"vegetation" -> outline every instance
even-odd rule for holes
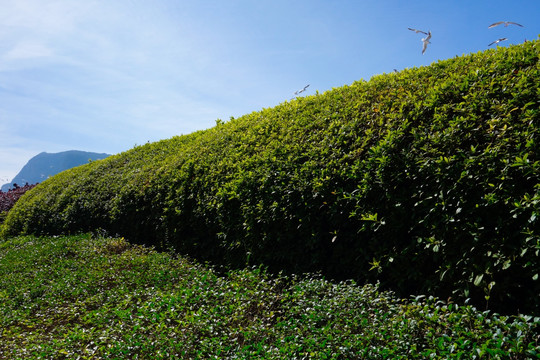
[[[404,302],[372,285],[361,287],[351,282],[332,283],[320,277],[270,276],[260,268],[229,271],[223,274],[188,260],[140,246],[131,245],[122,238],[105,238],[100,236],[81,235],[54,237],[14,237],[0,243],[0,359],[172,359],[243,359],[247,358],[288,359],[531,359],[540,357],[539,320],[524,316],[507,317],[480,311],[469,305],[448,304],[433,298],[416,297]]]
[[[9,190],[5,192],[0,190],[0,224],[2,223],[8,212],[14,205],[21,196],[29,190],[36,186],[38,184],[31,184],[33,185],[26,184],[21,187],[14,183],[14,188]]]
[[[233,268],[263,263],[273,272],[299,273],[320,271],[331,279],[353,279],[360,283],[380,283],[382,289],[393,289],[398,295],[431,294],[461,303],[469,297],[476,306],[504,313],[540,315],[540,180],[539,126],[540,122],[540,41],[439,61],[428,67],[381,75],[321,94],[299,99],[225,122],[220,121],[211,129],[146,145],[55,175],[27,193],[10,211],[2,227],[3,237],[24,234],[48,235],[87,232],[98,228],[137,241]]]

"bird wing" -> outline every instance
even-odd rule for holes
[[[431,35],[431,31],[428,31],[428,35],[427,37],[422,39],[423,44],[423,48],[422,53],[423,55],[426,50],[429,43],[430,44]]]
[[[427,35],[427,33],[421,30],[411,28],[407,28],[410,30],[415,32],[416,33],[422,33]]]
[[[498,39],[495,41],[489,44],[488,46],[492,46],[491,45],[499,43],[499,42],[507,40],[507,38],[501,38],[499,39]]]
[[[488,28],[492,28],[496,26],[500,25],[504,23],[504,21],[498,21],[500,22],[496,22],[488,26]]]
[[[516,25],[521,27],[525,27],[523,25],[513,22],[507,22],[507,24],[511,24]]]
[[[423,55],[425,51],[426,51],[428,43],[430,42],[427,41],[423,41],[423,46],[422,53]]]

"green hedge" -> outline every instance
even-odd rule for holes
[[[477,305],[503,312],[540,313],[539,251],[540,152],[538,142],[540,118],[540,41],[443,60],[432,65],[378,76],[317,95],[297,99],[225,122],[218,120],[214,128],[138,147],[124,153],[58,174],[26,194],[9,213],[2,228],[2,235],[72,233],[100,228],[138,242],[173,248],[197,258],[234,266],[264,262],[270,269],[292,271],[321,271],[329,277],[379,283],[403,296],[413,293],[428,293],[455,299],[471,298]]]

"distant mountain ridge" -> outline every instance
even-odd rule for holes
[[[28,162],[13,179],[10,183],[2,185],[1,190],[5,192],[12,188],[16,184],[22,186],[27,183],[32,184],[39,183],[45,180],[49,177],[68,169],[85,164],[91,161],[103,159],[111,155],[109,154],[73,150],[56,153],[51,153],[43,152],[31,158]]]

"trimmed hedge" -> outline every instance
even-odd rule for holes
[[[402,295],[425,293],[456,299],[471,298],[475,304],[502,312],[540,313],[540,230],[540,157],[538,141],[540,118],[540,41],[532,41],[519,45],[476,53],[397,73],[385,74],[320,94],[299,99],[224,122],[220,120],[210,129],[150,144],[58,174],[27,193],[10,212],[2,227],[3,236],[22,234],[58,234],[103,229],[138,242],[167,247],[195,257],[232,266],[262,263],[273,269],[291,272],[318,271],[337,279],[351,278],[361,282],[378,282]]]

